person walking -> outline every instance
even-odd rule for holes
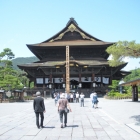
[[[80,95],[81,104],[81,108],[83,106],[84,108],[84,96],[85,96],[82,92]]]
[[[70,94],[67,94],[67,99],[69,103],[70,101]]]
[[[58,92],[57,91],[54,95],[55,106],[56,106],[59,99],[59,95],[60,96]]]
[[[76,102],[76,93],[74,91],[73,96],[73,102]]]
[[[62,129],[65,125],[66,128],[67,124],[67,113],[69,113],[65,110],[68,108],[70,112],[72,111],[69,104],[67,99],[65,98],[65,94],[62,94],[58,102],[58,110],[60,118],[61,126]],[[63,119],[63,115],[64,117],[64,122]]]
[[[71,93],[70,96],[70,101],[72,104],[73,100],[73,93]]]
[[[91,104],[92,102],[92,107],[94,107],[93,99],[94,91],[90,94]]]
[[[57,93],[55,91],[54,96],[55,107],[57,104]]]
[[[44,126],[43,127],[44,113],[46,112],[45,109],[44,100],[41,96],[41,94],[38,90],[38,92],[36,92],[36,96],[38,96],[34,99],[33,103],[33,107],[36,117],[36,124],[38,129],[40,129],[40,127],[43,128]],[[39,123],[39,114],[41,118],[40,126]]]
[[[93,99],[93,105],[95,106],[93,106],[95,109],[98,108],[98,101],[99,103],[98,99],[97,94],[98,93],[94,92]]]
[[[77,91],[76,96],[76,103],[80,102],[79,101],[79,93]]]

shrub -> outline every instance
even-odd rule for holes
[[[116,92],[112,90],[108,93],[108,97],[106,98],[117,98],[115,99],[120,98],[132,98],[132,94],[130,93],[126,93],[122,94],[118,92]]]

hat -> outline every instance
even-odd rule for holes
[[[60,98],[65,98],[65,94],[63,92],[60,96]]]
[[[41,94],[38,90],[36,93],[36,96],[42,95]]]

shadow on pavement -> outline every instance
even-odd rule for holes
[[[52,126],[53,127],[49,126],[51,127],[47,126],[42,127],[45,128],[56,128]]]
[[[140,101],[123,101],[126,102],[131,102],[136,103],[140,103]]]
[[[77,125],[69,125],[66,127],[80,127]]]
[[[129,117],[135,119],[136,122],[135,125],[139,125],[140,127],[140,115],[137,115]]]
[[[102,107],[98,107],[95,109],[102,109]]]

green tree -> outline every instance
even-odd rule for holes
[[[112,60],[109,60],[109,65],[114,67],[117,66],[118,66],[125,63],[124,60],[125,57],[136,58],[140,57],[140,44],[136,44],[135,41],[127,42],[129,41],[118,41],[118,42],[109,47],[108,47],[106,51],[111,55],[112,55]]]
[[[15,56],[11,50],[12,49],[6,48],[3,50],[4,51],[0,53],[0,60],[1,66],[6,67],[11,67],[12,65],[12,61],[11,61]]]
[[[134,70],[129,71],[132,73],[128,75],[124,78],[125,83],[126,82],[138,79],[140,78],[140,68],[138,68]],[[131,86],[125,86],[125,88],[129,90],[129,93],[132,89]],[[138,86],[138,91],[140,91],[140,86]]]
[[[23,71],[17,70],[16,73],[16,75],[24,87],[28,87],[29,79],[27,77],[27,73]]]
[[[118,87],[119,81],[117,80],[112,80],[112,85],[109,86],[109,88],[110,88],[114,91],[118,91]]]
[[[11,88],[12,89],[16,88],[18,89],[22,89],[23,87],[23,85],[20,79],[23,76],[18,76],[17,73],[17,71],[13,70],[11,66],[12,66],[12,61],[11,61],[14,56],[13,52],[10,50],[12,49],[6,48],[3,50],[4,51],[0,53],[0,66],[1,64],[0,71],[0,87],[5,89],[8,90]]]

